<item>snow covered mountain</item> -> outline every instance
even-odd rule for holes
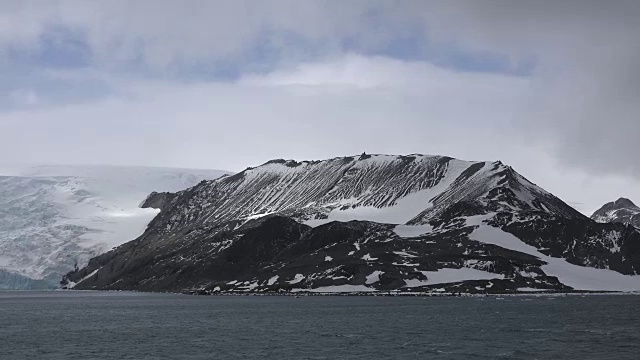
[[[84,266],[90,258],[141,235],[149,222],[158,213],[157,209],[138,207],[152,190],[178,191],[194,185],[204,179],[215,179],[225,173],[220,171],[139,167],[95,166],[46,166],[0,167],[0,244],[0,288],[22,289],[56,287],[61,276],[76,265]]]
[[[143,205],[162,208],[142,236],[90,261],[87,267],[69,273],[64,280],[68,287],[87,289],[109,289],[227,291],[446,291],[483,292],[597,290],[640,290],[640,232],[635,228],[621,224],[597,224],[500,162],[469,162],[441,156],[409,155],[363,155],[319,161],[274,160],[231,176],[204,182],[178,193],[153,193]]]
[[[602,223],[612,222],[630,224],[640,228],[640,207],[636,206],[631,200],[625,198],[621,198],[615,201],[607,203],[601,208],[594,212],[591,218],[597,222]]]

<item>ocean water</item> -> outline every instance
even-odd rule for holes
[[[0,359],[242,359],[251,358],[274,359],[640,359],[640,296],[489,297],[459,298],[318,296],[314,297],[254,296],[197,296],[116,292],[0,292]]]

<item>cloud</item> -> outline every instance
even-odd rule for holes
[[[493,74],[472,74],[462,77],[452,71],[419,62],[410,62],[380,57],[373,58],[352,55],[330,61],[305,65],[260,76],[246,76],[236,82],[197,83],[177,84],[173,82],[109,78],[110,85],[125,90],[112,97],[64,107],[47,107],[0,114],[0,149],[27,160],[35,156],[51,161],[58,159],[75,162],[145,163],[196,167],[215,165],[235,169],[272,157],[297,156],[304,158],[320,158],[367,151],[399,152],[429,151],[435,153],[450,152],[461,157],[480,156],[479,152],[467,152],[474,139],[498,139],[506,136],[504,132],[494,132],[495,127],[508,127],[531,89],[526,78]],[[487,146],[486,157],[497,158],[500,152]],[[56,73],[58,77],[78,81],[77,77]],[[73,150],[85,147],[92,150],[81,152]],[[217,154],[214,163],[209,153]],[[92,79],[104,78],[90,73]]]
[[[38,101],[38,96],[33,89],[19,89],[11,92],[9,95],[10,100],[17,106],[31,106],[35,105]]]
[[[456,1],[285,1],[89,1],[55,0],[47,1],[4,1],[0,6],[0,71],[5,79],[1,93],[14,105],[0,115],[0,157],[29,161],[147,164],[238,169],[273,157],[320,158],[361,152],[438,153],[469,159],[502,159],[550,190],[577,201],[587,192],[586,209],[606,197],[637,194],[640,180],[640,74],[640,48],[636,39],[640,31],[640,3],[636,1],[506,1],[492,0]]]
[[[435,11],[421,13],[435,37],[461,43],[468,47],[508,54],[513,60],[532,56],[537,59],[534,77],[541,94],[529,109],[523,109],[521,128],[533,135],[531,141],[545,142],[552,148],[563,166],[581,167],[596,176],[611,173],[633,176],[640,180],[640,117],[640,47],[636,38],[640,30],[640,2],[623,0],[610,2],[594,1],[562,1],[510,2],[489,0],[485,1],[456,1],[441,3]],[[420,14],[420,6],[413,11]]]
[[[592,181],[583,172],[561,168],[544,147],[526,141],[517,124],[522,110],[538,90],[530,78],[497,74],[460,73],[423,63],[386,58],[351,55],[324,62],[306,64],[260,76],[247,76],[235,82],[210,82],[178,84],[174,82],[109,78],[110,84],[126,90],[116,96],[64,107],[48,107],[16,111],[0,115],[0,153],[7,162],[48,162],[138,164],[236,170],[260,164],[272,158],[320,159],[363,152],[444,154],[470,160],[503,160],[534,181],[566,199],[585,202],[584,208],[590,210],[617,194],[616,185],[627,184],[627,196],[640,193],[637,184],[618,178],[602,177]],[[607,187],[585,198],[584,194],[596,187]],[[86,74],[93,79],[104,78],[96,74]]]
[[[42,49],[42,36],[60,29],[80,33],[92,52],[93,59],[97,65],[118,67],[124,64],[140,63],[153,69],[160,70],[182,65],[191,66],[234,60],[253,55],[257,48],[263,54],[272,50],[288,57],[306,57],[307,46],[318,47],[314,51],[330,52],[341,47],[344,40],[366,46],[390,40],[387,29],[379,27],[386,18],[382,16],[390,6],[382,1],[353,0],[348,2],[277,0],[255,2],[246,0],[226,1],[211,1],[189,0],[179,2],[166,0],[114,1],[96,1],[53,0],[47,2],[10,0],[2,5],[0,45],[37,51]]]

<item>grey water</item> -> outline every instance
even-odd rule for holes
[[[490,297],[459,298],[319,296],[298,298],[287,296],[197,296],[119,292],[0,292],[0,359],[238,359],[254,358],[279,359],[640,359],[640,296]]]

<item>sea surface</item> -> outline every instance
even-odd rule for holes
[[[457,298],[453,297],[429,297],[281,296],[198,296],[117,292],[0,292],[0,359],[287,359],[640,359],[640,296],[538,296]]]

